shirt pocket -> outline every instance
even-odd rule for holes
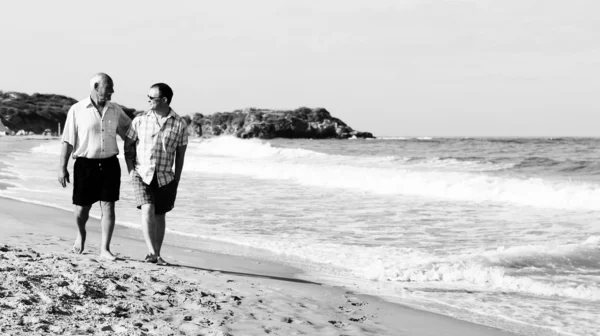
[[[177,146],[177,139],[178,133],[176,129],[172,127],[169,128],[164,130],[163,135],[163,142],[165,146],[165,149],[169,152],[174,152]]]

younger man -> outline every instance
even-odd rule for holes
[[[188,139],[187,126],[186,122],[169,107],[174,93],[168,84],[158,83],[151,86],[148,94],[149,110],[137,116],[132,122],[127,134],[127,139],[125,143],[126,161],[134,189],[138,209],[142,210],[141,220],[143,233],[149,253],[145,256],[145,261],[162,265],[167,265],[160,253],[165,234],[165,214],[173,209],[184,162]]]

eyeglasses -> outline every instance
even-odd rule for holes
[[[150,102],[151,101],[159,99],[161,99],[164,97],[155,97],[147,96]]]

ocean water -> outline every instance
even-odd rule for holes
[[[346,286],[360,292],[378,295],[411,306],[528,335],[600,335],[600,205],[600,138],[428,138],[391,137],[374,140],[244,140],[221,137],[210,139],[195,139],[189,144],[176,209],[168,215],[168,230],[199,240],[198,249],[208,239],[223,242],[223,246],[244,246],[238,251],[228,248],[226,253],[248,254],[297,266],[306,271],[304,277]],[[56,180],[60,143],[57,139],[37,142],[32,150],[11,152],[1,159],[0,174],[0,195],[71,210],[70,188],[62,189]],[[123,225],[138,226],[139,214],[133,207],[133,192],[124,172],[121,199],[117,207],[117,222]]]

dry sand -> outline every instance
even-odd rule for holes
[[[286,266],[263,261],[205,252],[195,248],[173,246],[174,238],[167,235],[163,255],[175,265],[166,267],[140,262],[146,249],[138,230],[116,226],[111,249],[120,257],[116,262],[105,261],[97,257],[100,239],[99,220],[89,218],[86,251],[81,255],[69,253],[76,231],[72,214],[64,210],[12,200],[0,197],[0,335],[62,334],[67,335],[91,334],[152,335],[450,335],[513,335],[506,332],[386,302],[376,297],[355,294],[341,288],[300,280],[294,277],[300,271]]]

